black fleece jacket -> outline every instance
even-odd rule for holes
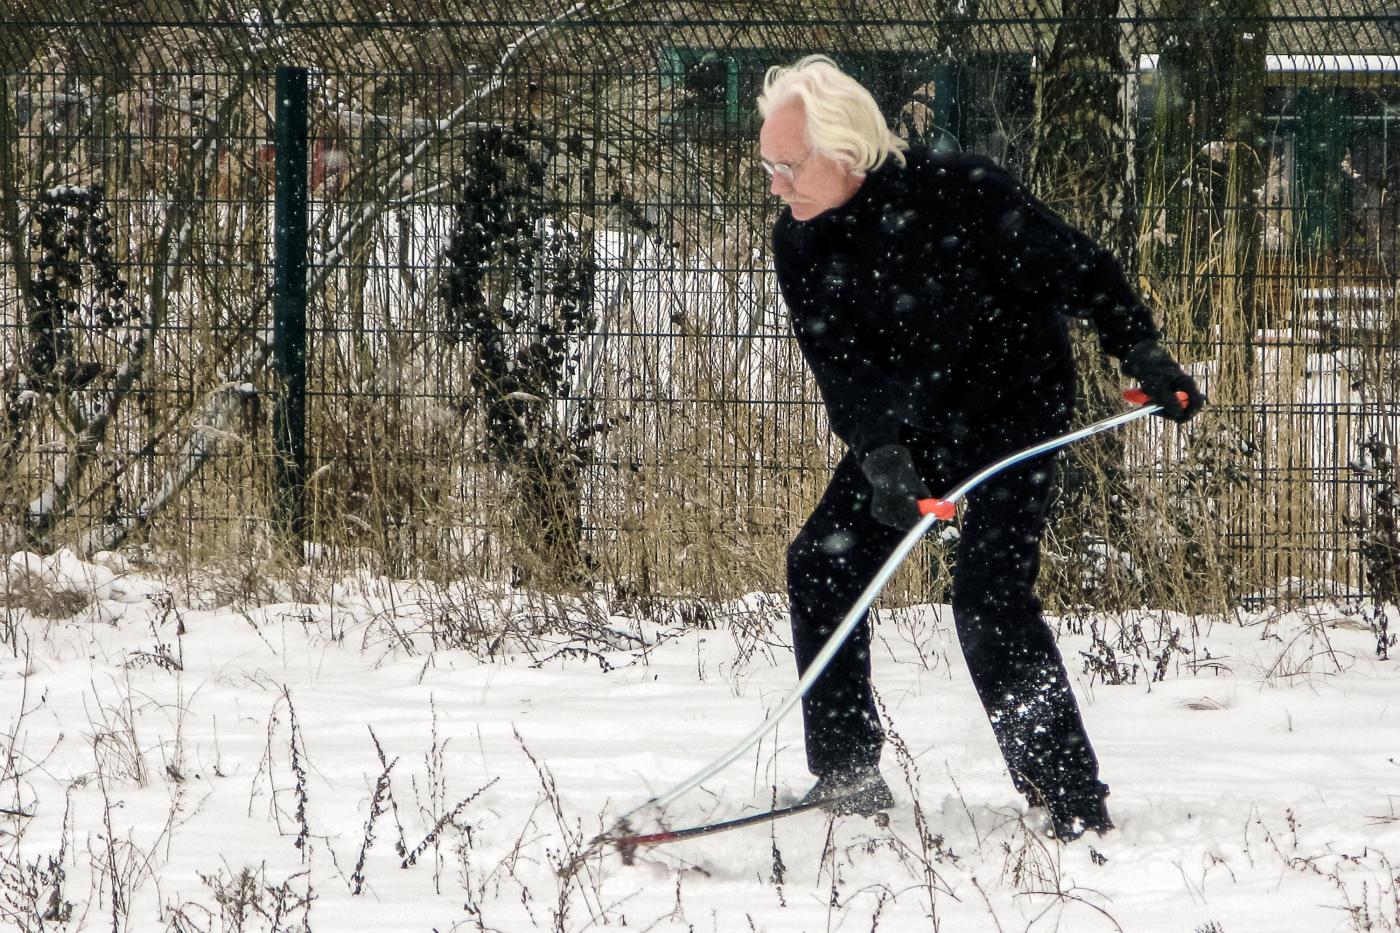
[[[991,456],[1064,430],[1073,405],[1075,375],[1064,314],[1093,320],[1104,350],[1121,359],[1135,343],[1160,336],[1113,256],[1056,215],[1002,169],[985,157],[911,147],[903,167],[892,158],[868,174],[849,202],[803,223],[784,208],[773,229],[775,269],[797,341],[819,387],[833,430],[859,458],[881,445],[901,442],[905,427],[936,436],[972,455]]]

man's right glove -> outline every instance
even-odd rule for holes
[[[1174,421],[1183,422],[1190,418],[1202,407],[1206,400],[1194,381],[1175,361],[1157,340],[1148,339],[1135,344],[1123,361],[1121,368],[1124,374],[1136,379],[1152,403],[1160,406],[1162,415]],[[1184,407],[1177,397],[1176,392],[1185,392],[1187,399]]]
[[[872,485],[871,515],[880,523],[906,532],[922,519],[917,501],[933,497],[917,470],[907,447],[891,443],[872,450],[862,460],[861,469]]]

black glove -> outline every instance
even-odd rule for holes
[[[1147,339],[1134,345],[1122,363],[1121,369],[1127,375],[1137,380],[1151,402],[1161,407],[1160,414],[1176,422],[1184,422],[1195,414],[1206,402],[1206,398],[1199,390],[1195,382],[1175,361],[1157,340]],[[1187,399],[1184,407],[1176,392],[1185,392]]]
[[[871,451],[862,460],[861,469],[872,485],[871,514],[878,522],[906,532],[922,519],[917,503],[917,499],[932,498],[931,494],[915,467],[909,450],[904,445],[893,444],[882,446]]]

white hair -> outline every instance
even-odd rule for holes
[[[850,166],[853,171],[863,174],[878,166],[891,154],[902,167],[908,143],[890,131],[873,97],[865,87],[844,72],[826,55],[807,55],[790,66],[773,66],[766,72],[763,90],[757,98],[758,113],[765,119],[777,107],[791,100],[799,101],[805,110],[807,138],[818,151]]]

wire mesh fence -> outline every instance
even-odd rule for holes
[[[537,585],[607,585],[624,594],[725,593],[781,587],[784,548],[838,455],[787,325],[771,270],[768,234],[778,206],[757,163],[755,97],[766,68],[820,50],[864,81],[900,133],[918,144],[986,153],[1012,169],[1044,200],[1116,250],[1213,403],[1185,432],[1155,423],[1066,458],[1044,572],[1047,595],[1061,606],[1091,599],[1192,607],[1205,599],[1396,597],[1400,580],[1394,487],[1400,352],[1395,264],[1400,243],[1400,16],[1360,3],[1067,0],[1029,16],[1025,4],[931,0],[923,3],[819,4],[439,4],[390,17],[350,2],[255,14],[224,4],[38,7],[6,13],[0,107],[0,355],[6,410],[0,523],[6,548],[102,550],[123,546],[258,569],[279,552],[273,410],[282,394],[272,336],[276,67],[295,64],[309,71],[306,535],[320,560],[396,573],[507,577]],[[1112,405],[1118,377],[1084,342],[1085,419]],[[917,573],[904,582],[918,595],[937,595],[943,575]],[[947,558],[935,541],[925,558],[937,569]]]

